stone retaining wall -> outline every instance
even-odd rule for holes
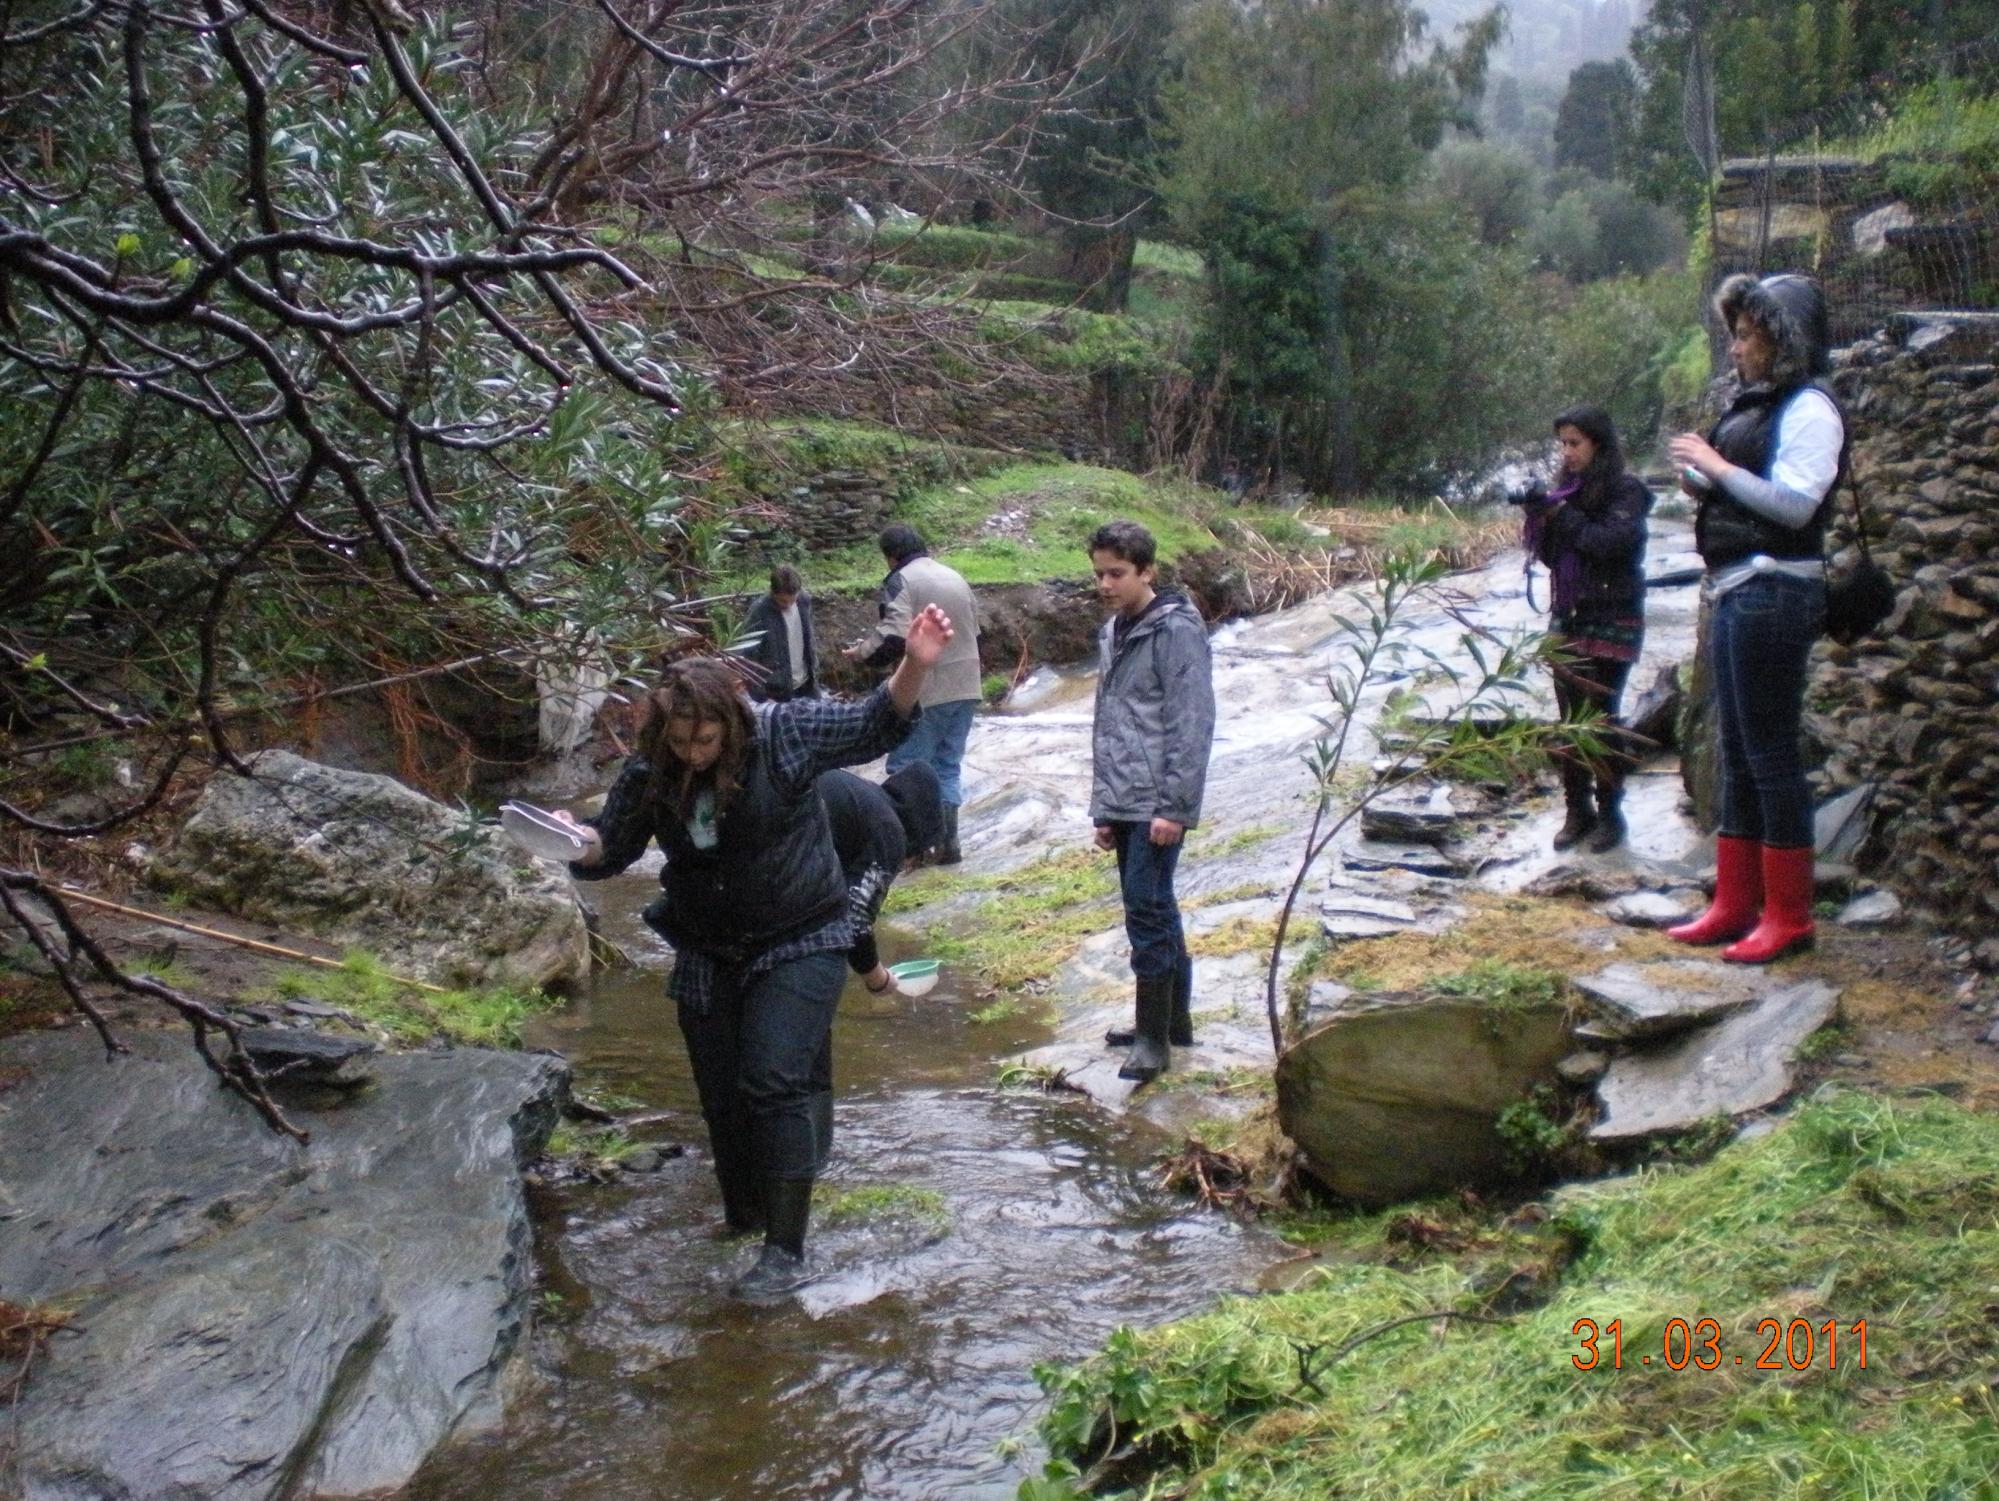
[[[1853,458],[1875,555],[1901,586],[1900,606],[1878,635],[1854,647],[1823,644],[1808,693],[1808,725],[1827,753],[1821,779],[1826,793],[1865,783],[1878,784],[1873,831],[1859,861],[1905,897],[1977,940],[1981,965],[1999,968],[1999,939],[1989,937],[1999,914],[1999,626],[1999,314],[1911,315],[1896,318],[1887,332],[1842,350],[1835,379],[1855,436]],[[1852,506],[1842,494],[1834,530],[1835,564],[1851,556]]]

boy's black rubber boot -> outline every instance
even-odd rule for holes
[[[942,865],[961,863],[962,857],[959,835],[959,804],[941,804],[943,827],[943,842],[936,848],[935,863]]]
[[[1194,1043],[1191,1013],[1192,958],[1183,954],[1173,975],[1174,987],[1167,1040],[1175,1047],[1192,1047]],[[1106,1030],[1105,1041],[1108,1047],[1129,1047],[1136,1041],[1136,1028],[1114,1027]]]
[[[1171,1056],[1169,1035],[1174,976],[1170,974],[1153,977],[1138,977],[1135,984],[1136,1035],[1129,1054],[1118,1072],[1120,1078],[1141,1083],[1149,1081],[1169,1069]]]

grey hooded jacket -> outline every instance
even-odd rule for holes
[[[1138,822],[1162,817],[1192,828],[1199,820],[1215,723],[1210,651],[1205,623],[1191,602],[1178,593],[1165,593],[1117,640],[1115,616],[1101,627],[1093,745],[1093,783],[1090,813],[1093,823]]]

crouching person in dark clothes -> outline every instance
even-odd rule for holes
[[[583,824],[598,836],[572,873],[586,880],[623,871],[656,839],[666,856],[662,896],[647,909],[647,920],[673,944],[676,959],[667,986],[689,1054],[730,1229],[765,1232],[760,1259],[731,1291],[751,1302],[775,1298],[806,1280],[804,1246],[814,1179],[827,1157],[832,1114],[815,1098],[852,937],[847,891],[815,780],[825,771],[880,756],[910,732],[925,677],[953,636],[948,617],[931,608],[912,621],[903,658],[887,682],[860,702],[801,700],[752,707],[737,677],[718,659],[675,662],[649,696],[636,754],[628,759],[598,817]]]
[[[1113,611],[1099,633],[1100,673],[1095,702],[1091,813],[1097,847],[1116,852],[1135,983],[1135,1026],[1129,1034],[1114,1028],[1106,1041],[1131,1048],[1119,1076],[1144,1083],[1170,1066],[1170,1045],[1191,1046],[1191,967],[1173,883],[1183,836],[1199,819],[1215,721],[1208,636],[1201,614],[1183,594],[1154,589],[1156,549],[1152,534],[1136,523],[1121,520],[1098,528],[1088,547],[1100,597]]]
[[[880,960],[873,929],[889,890],[909,853],[931,847],[941,836],[943,818],[938,776],[926,762],[906,766],[879,785],[846,771],[830,771],[818,778],[818,788],[828,814],[832,835],[848,890],[848,911],[855,938],[847,953],[849,966],[874,995],[892,992],[896,981]]]

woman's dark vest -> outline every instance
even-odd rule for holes
[[[716,847],[705,851],[694,846],[681,819],[664,810],[656,819],[656,834],[668,857],[661,875],[665,898],[646,909],[646,921],[677,947],[691,948],[728,963],[744,963],[780,944],[824,926],[844,911],[846,890],[821,798],[810,783],[793,796],[781,796],[774,783],[760,726],[744,778],[720,820]]]
[[[1802,527],[1788,528],[1745,507],[1717,486],[1702,495],[1695,518],[1696,547],[1709,569],[1725,567],[1760,553],[1779,560],[1808,560],[1822,557],[1824,536],[1839,475],[1814,514]],[[1809,389],[1817,389],[1839,409],[1837,400],[1823,383],[1813,382],[1780,389],[1756,386],[1740,394],[1710,432],[1707,440],[1728,462],[1765,479],[1769,478],[1778,419],[1794,397]],[[1842,445],[1839,473],[1845,472],[1846,452]]]

